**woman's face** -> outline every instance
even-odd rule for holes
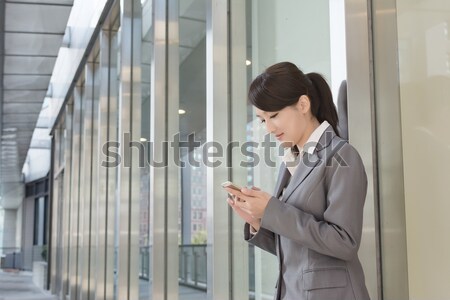
[[[261,123],[265,124],[268,133],[272,134],[282,143],[284,147],[290,147],[294,145],[298,145],[303,146],[311,134],[318,125],[317,118],[313,117],[310,111],[310,104],[308,96],[301,96],[296,104],[291,106],[286,107],[279,111],[272,112],[268,112],[255,108],[257,117],[260,119]]]

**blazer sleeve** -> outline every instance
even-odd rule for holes
[[[244,239],[250,243],[272,254],[276,255],[276,252],[275,237],[274,233],[268,230],[261,227],[255,235],[250,234],[250,226],[247,222],[244,227]]]
[[[299,243],[317,252],[344,260],[350,260],[354,258],[359,248],[362,232],[363,208],[367,190],[367,178],[361,158],[355,149],[348,144],[337,151],[346,164],[340,166],[336,163],[331,166],[327,166],[325,183],[327,207],[324,212],[323,220],[319,220],[315,216],[273,197],[269,201],[261,221],[261,227]],[[314,192],[309,200],[314,202]],[[323,199],[316,199],[322,202]],[[302,188],[301,184],[298,188]]]

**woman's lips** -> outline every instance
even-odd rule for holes
[[[282,134],[278,134],[275,136],[278,140],[279,139],[283,136],[284,133],[280,133]]]

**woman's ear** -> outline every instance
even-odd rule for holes
[[[306,114],[310,109],[310,100],[308,96],[307,95],[303,95],[301,96],[300,96],[299,100],[297,103],[297,109],[301,112]]]

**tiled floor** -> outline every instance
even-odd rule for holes
[[[43,291],[33,284],[31,272],[6,272],[0,270],[0,300],[57,300],[56,296],[50,295],[48,291]],[[182,286],[179,286],[179,300],[206,300],[206,292]],[[140,282],[140,299],[151,300],[149,296],[150,287],[148,281],[142,280]]]
[[[0,300],[56,300],[56,296],[51,296],[47,291],[43,291],[33,284],[31,272],[8,272],[0,271]]]

